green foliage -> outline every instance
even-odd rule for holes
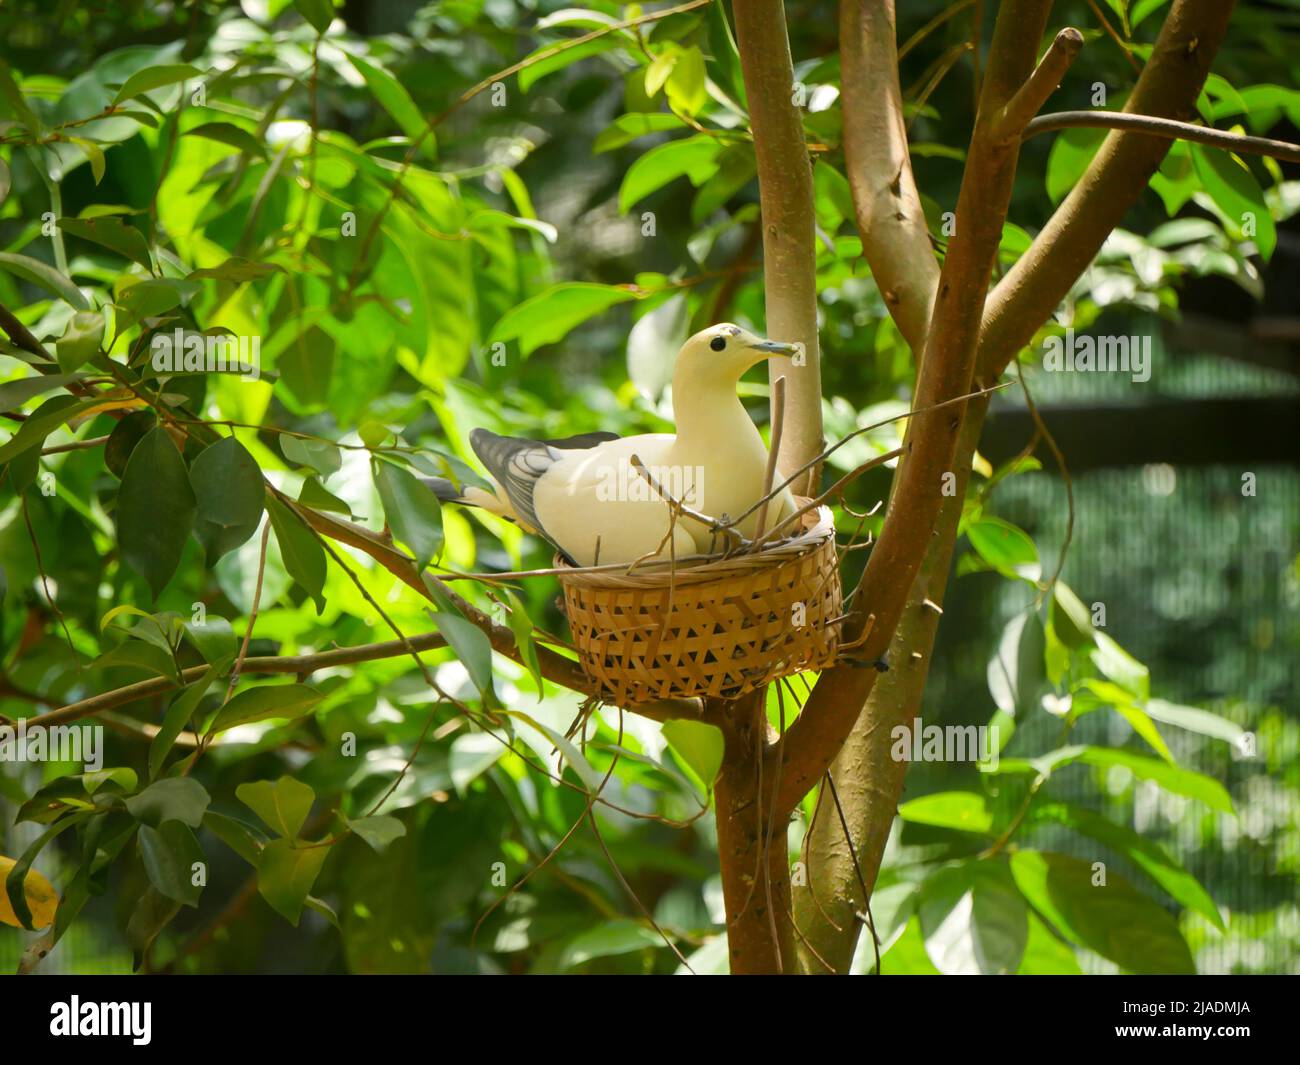
[[[745,91],[726,4],[623,27],[639,7],[431,3],[399,27],[377,5],[294,2],[195,7],[192,31],[170,9],[50,10],[0,62],[0,296],[42,351],[0,342],[0,565],[0,714],[11,720],[139,683],[149,690],[105,711],[107,768],[92,774],[73,761],[0,769],[0,852],[18,854],[5,883],[13,913],[28,927],[27,873],[43,865],[61,893],[55,940],[76,920],[95,921],[137,969],[276,969],[285,946],[346,971],[674,972],[665,936],[702,972],[726,967],[714,843],[703,806],[721,760],[721,735],[709,726],[592,709],[542,675],[562,623],[548,582],[426,584],[417,575],[549,567],[549,550],[489,515],[439,507],[419,475],[478,483],[465,435],[474,426],[541,437],[664,429],[671,353],[688,333],[720,319],[764,327],[755,160]],[[1133,782],[1227,822],[1242,803],[1213,775],[1177,761],[1181,733],[1238,746],[1244,729],[1211,712],[1152,696],[1165,681],[1098,626],[1027,532],[994,511],[998,484],[1040,470],[1029,458],[975,479],[957,573],[1016,586],[1030,599],[977,659],[990,689],[977,713],[998,728],[975,773],[948,765],[938,787],[901,804],[902,854],[890,852],[872,903],[887,972],[1071,972],[1100,958],[1129,972],[1191,972],[1198,930],[1231,927],[1214,898],[1169,848],[1130,827]],[[1087,331],[1104,311],[1175,314],[1180,279],[1218,273],[1251,292],[1300,196],[1274,165],[1180,144],[1060,313],[1060,324]],[[816,92],[802,115],[813,156],[827,428],[836,437],[906,411],[914,363],[862,258],[843,156],[834,44],[812,20],[791,19],[798,79]],[[1295,49],[1260,46],[1262,17],[1249,11],[1201,104],[1206,120],[1262,133],[1300,115]],[[909,135],[937,246],[940,214],[953,207],[971,120],[966,60],[923,103],[908,92]],[[1082,175],[1103,135],[1082,129],[1028,142],[999,266],[1011,264]],[[1100,81],[1120,107],[1133,77],[1119,48],[1091,40],[1060,92],[1076,105]],[[1128,50],[1139,57],[1157,32],[1162,0],[1109,4]],[[329,653],[396,637],[438,634],[445,647],[342,663]],[[905,86],[967,37],[959,17],[920,42],[904,71]],[[895,423],[858,437],[830,460],[842,471],[899,444]],[[1036,842],[1051,827],[1119,864],[1134,880]],[[500,654],[447,587],[513,635],[522,665]],[[230,371],[189,357],[256,340],[257,365]],[[864,511],[889,490],[884,477],[856,482],[845,502]],[[1097,809],[1062,799],[1057,782],[1084,777]],[[938,0],[901,13],[900,40],[938,12]],[[252,876],[259,896],[231,920],[227,901]],[[1107,746],[1078,735],[1104,719],[1124,738]],[[1044,717],[1063,734],[1054,746],[1029,738]],[[662,937],[628,896],[623,881],[651,908]],[[1090,4],[1059,12],[1095,29]],[[761,422],[765,389],[745,386]]]

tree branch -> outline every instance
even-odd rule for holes
[[[795,923],[804,933],[808,946],[800,951],[803,972],[822,972],[826,963],[842,974],[850,969],[861,927],[855,915],[864,909],[863,884],[868,893],[873,889],[896,810],[907,764],[892,759],[892,729],[910,723],[920,709],[945,592],[973,456],[990,400],[986,394],[971,401],[964,419],[954,464],[957,477],[955,494],[943,500],[938,523],[889,649],[890,670],[876,679],[859,720],[832,764],[831,773],[836,783],[852,847],[838,818],[820,814],[806,836],[807,882],[794,890]]]
[[[783,356],[769,360],[770,381],[787,377],[784,425],[777,465],[784,477],[822,451],[820,361],[817,322],[815,223],[811,166],[800,113],[793,103],[794,75],[782,0],[739,0],[732,6],[753,135],[759,182],[764,254],[767,332],[770,338],[803,345],[802,366]],[[813,470],[801,494],[817,480]]]
[[[1014,182],[1019,141],[998,136],[995,120],[1031,74],[1051,0],[1006,0],[1000,8],[956,212],[957,228],[946,255],[922,361],[914,406],[923,409],[970,391],[984,302]],[[908,427],[906,453],[896,472],[893,492],[880,538],[871,553],[855,603],[858,622],[847,635],[850,640],[860,631],[860,619],[870,611],[876,622],[858,655],[864,665],[882,657],[892,640],[936,526],[943,500],[944,475],[953,473],[955,447],[962,421],[960,409],[917,414]],[[779,808],[791,810],[822,776],[852,730],[875,679],[875,670],[841,666],[822,675],[805,707],[787,733]]]
[[[997,135],[1007,137],[1019,137],[1057,87],[1082,48],[1084,41],[1082,34],[1076,29],[1067,27],[1061,30],[1029,78],[996,117],[994,124]]]
[[[852,780],[857,793],[845,800],[868,893],[873,887],[903,783],[905,766],[889,757],[891,727],[911,720],[919,710],[938,616],[923,605],[926,598],[938,604],[949,569],[964,490],[960,485],[957,495],[944,502],[939,521],[894,640],[892,670],[878,681],[851,736],[834,763],[841,790]],[[1110,139],[1094,164],[1087,196],[1073,196],[1070,218],[1082,220],[1088,232],[1075,237],[1059,211],[1050,236],[1045,233],[990,297],[980,339],[978,371],[982,380],[992,380],[1045,320],[1130,205],[1139,196],[1167,148],[1141,135],[1125,133]],[[1150,64],[1142,74],[1132,110],[1146,111],[1159,105],[1164,113],[1190,114],[1233,5],[1198,0],[1175,0]],[[849,868],[847,855],[826,844],[830,832],[816,825],[809,839],[810,885],[796,895],[796,921],[807,931],[813,947],[842,971],[852,957],[859,930],[855,920],[844,921],[844,902],[861,896],[857,868]],[[954,464],[960,479],[965,477],[987,404],[977,399],[969,403]],[[840,691],[827,691],[826,701],[853,696],[839,670],[824,674],[813,694],[816,698],[829,678]],[[822,902],[841,929],[828,928],[816,902]],[[805,958],[805,970],[820,971],[820,964]]]
[[[989,296],[980,338],[978,381],[993,381],[1053,312],[1146,187],[1169,149],[1168,140],[1129,131],[1109,134],[1088,169],[1032,243]],[[1189,116],[1225,34],[1236,0],[1175,0],[1151,54],[1125,107],[1127,114],[1183,119]]]
[[[847,173],[865,257],[886,305],[906,342],[917,357],[922,352],[939,279],[939,270],[913,176],[902,105],[896,37],[894,0],[842,0],[840,7],[840,51],[842,86],[843,138]]]
[[[1024,139],[1053,130],[1084,127],[1123,130],[1171,140],[1176,139],[1209,145],[1230,151],[1267,156],[1300,163],[1300,145],[1264,137],[1240,134],[1192,123],[1125,112],[1089,111],[1058,112],[1039,116],[1028,123],[1023,134]]]

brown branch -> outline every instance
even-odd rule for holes
[[[939,605],[948,575],[969,464],[986,407],[983,400],[970,401],[954,466],[959,480],[957,495],[947,499],[892,644],[893,667],[870,688],[866,707],[837,762],[837,776],[847,808],[868,892],[873,887],[907,767],[889,756],[891,727],[911,720],[919,709],[939,614],[926,607],[926,599]],[[992,380],[1045,320],[1149,181],[1167,147],[1134,132],[1110,137],[1084,179],[1028,253],[990,295],[980,339],[978,372],[982,381]],[[1233,3],[1210,0],[1176,0],[1129,107],[1131,111],[1183,116],[1191,113],[1213,55],[1221,42]],[[842,935],[829,918],[848,916],[838,903],[826,917],[806,888],[796,895],[796,916],[816,947],[842,971],[852,958],[858,930]],[[846,853],[825,848],[819,838],[827,834],[815,827],[810,833],[810,862],[816,862],[821,898],[852,900],[861,890]],[[822,699],[812,709],[856,694],[842,670],[823,675],[814,693]],[[818,963],[807,957],[806,970]]]
[[[733,6],[736,35],[750,114],[758,172],[764,253],[767,335],[774,339],[803,345],[802,366],[783,356],[769,359],[769,379],[788,378],[783,437],[778,454],[778,467],[784,476],[822,451],[820,363],[817,318],[815,221],[811,164],[800,115],[792,100],[794,74],[782,0],[738,0]],[[816,470],[809,474],[807,485],[816,484]]]
[[[973,373],[982,312],[1015,177],[1018,143],[997,135],[996,119],[1031,74],[1050,6],[1049,0],[1006,0],[999,9],[994,38],[957,207],[957,228],[946,255],[922,361],[914,407],[927,408],[968,391]],[[953,473],[961,410],[920,414],[909,424],[908,437],[881,535],[869,558],[846,636],[851,643],[867,610],[876,616],[875,625],[859,652],[863,664],[881,658],[892,640],[940,516],[945,475]],[[790,811],[822,777],[853,728],[876,676],[876,670],[841,666],[822,675],[806,707],[788,731],[785,744],[786,764],[778,809]]]
[[[920,707],[930,665],[973,455],[988,406],[987,394],[971,401],[963,422],[954,468],[957,478],[955,494],[944,499],[939,519],[888,653],[891,668],[875,680],[862,714],[831,767],[847,823],[847,833],[856,846],[851,848],[841,827],[825,817],[814,821],[805,840],[810,874],[807,885],[794,890],[795,918],[822,959],[800,955],[805,972],[829,962],[837,972],[848,972],[862,928],[853,916],[864,909],[873,889],[894,817],[907,765],[892,759],[892,729],[910,723]]]
[[[1038,116],[1028,123],[1023,134],[1024,139],[1049,131],[1080,127],[1122,130],[1170,140],[1177,139],[1213,146],[1229,151],[1268,156],[1292,162],[1300,162],[1300,145],[1264,137],[1240,134],[1187,122],[1130,113],[1086,110],[1059,112]]]
[[[842,0],[840,12],[843,136],[847,173],[864,254],[886,305],[901,334],[917,356],[922,352],[940,274],[912,171],[899,84],[894,0]]]
[[[1048,50],[1029,78],[996,117],[994,125],[998,136],[1019,137],[1058,86],[1084,44],[1083,35],[1075,28],[1065,28],[1058,33]]]
[[[1117,131],[1108,136],[1082,178],[988,298],[980,340],[978,380],[991,382],[1051,315],[1144,190],[1169,149],[1169,140],[1131,131]],[[1212,61],[1223,40],[1236,0],[1174,0],[1151,56],[1125,106],[1125,112],[1150,117],[1184,119],[1192,114]]]

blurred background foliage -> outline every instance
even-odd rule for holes
[[[482,514],[409,512],[382,487],[410,471],[468,477],[470,427],[551,437],[598,428],[637,433],[670,424],[669,360],[689,331],[723,319],[763,326],[757,190],[739,66],[723,6],[709,2],[642,23],[638,6],[505,0],[120,3],[108,8],[15,0],[2,10],[0,300],[87,385],[115,384],[95,344],[78,344],[78,310],[112,315],[104,352],[139,372],[157,404],[222,425],[286,496],[436,546],[440,565],[460,572],[549,565],[546,546]],[[1300,184],[1275,162],[1181,145],[1047,329],[1154,337],[1153,377],[1041,373],[1035,345],[1021,371],[1047,419],[1083,419],[1064,448],[1076,509],[1062,591],[1043,597],[1069,527],[1065,481],[1032,426],[1019,383],[995,398],[922,716],[926,724],[1002,725],[1001,773],[946,762],[914,765],[873,906],[887,974],[959,968],[938,929],[957,896],[972,892],[1005,968],[1026,973],[1155,968],[1268,973],[1300,969],[1300,722],[1296,722],[1299,485],[1294,437],[1300,362]],[[42,967],[53,971],[672,972],[682,967],[655,924],[701,972],[724,965],[721,895],[707,789],[716,738],[603,709],[567,744],[580,699],[497,655],[483,684],[484,648],[467,635],[427,657],[440,695],[404,656],[314,672],[305,716],[244,720],[178,777],[189,751],[153,767],[148,732],[182,697],[152,696],[105,714],[108,778],[90,782],[72,764],[0,765],[0,853],[16,858],[77,810],[92,818],[38,852],[37,869],[85,906]],[[254,603],[261,540],[255,521],[224,554],[187,535],[133,546],[125,485],[167,474],[141,450],[155,417],[45,408],[46,395],[8,391],[4,410],[51,414],[44,456],[10,447],[0,508],[2,714],[11,721],[185,665],[229,665]],[[815,177],[827,434],[831,439],[906,411],[914,366],[861,257],[840,147],[836,5],[787,5]],[[291,524],[271,536],[249,655],[290,655],[377,641],[433,629],[425,604],[359,553],[343,550],[360,587]],[[921,2],[900,11],[901,70],[917,180],[940,252],[972,121],[975,30],[986,45],[991,4]],[[1297,140],[1300,2],[1243,2],[1199,108],[1212,124]],[[1167,5],[1161,0],[1056,3],[1052,24],[1081,26],[1088,43],[1051,108],[1121,107]],[[1030,140],[1023,155],[1001,263],[1012,263],[1084,169],[1100,136],[1080,130]],[[262,379],[150,373],[144,322],[261,338]],[[1130,909],[1094,917],[1053,913],[1044,883],[1098,860],[1131,885]],[[528,580],[503,607],[525,631],[564,632],[552,583]],[[841,472],[898,444],[898,422],[861,436],[831,459]],[[199,785],[162,819],[139,810],[152,776]],[[1152,411],[1224,400],[1182,431],[1152,440]],[[210,872],[201,893],[168,876],[197,847]],[[888,491],[886,470],[857,482],[847,502],[864,511]],[[1289,438],[1259,437],[1257,401],[1291,416]],[[0,929],[0,966],[15,967],[35,934]],[[32,353],[0,344],[0,380],[25,379]],[[1028,762],[1066,741],[1094,752],[1050,769]],[[153,623],[121,606],[159,617],[171,662],[140,650]],[[193,695],[198,721],[217,715],[225,680]],[[766,424],[766,382],[742,386],[756,421]],[[194,439],[183,458],[206,513]],[[483,588],[456,585],[485,611],[503,610]],[[610,777],[591,823],[585,791]],[[216,628],[195,633],[197,603]]]

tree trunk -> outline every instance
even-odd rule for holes
[[[773,776],[777,764],[768,741],[764,688],[740,700],[718,705],[717,716],[724,722],[725,754],[715,785],[715,800],[719,855],[722,875],[731,973],[735,975],[793,973],[795,957],[792,940],[790,886],[786,818],[772,819]]]

